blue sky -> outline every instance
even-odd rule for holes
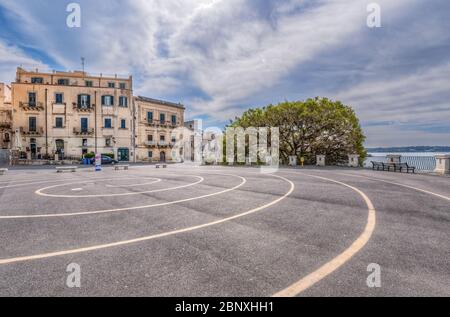
[[[354,0],[105,0],[98,1],[29,0],[0,0],[0,82],[12,82],[16,66],[22,65],[27,68],[70,70],[81,69],[80,56],[86,57],[86,71],[93,73],[134,75],[135,94],[181,102],[188,106],[187,119],[204,117],[206,126],[222,126],[246,109],[287,100],[303,100],[309,97],[322,96],[340,100],[354,108],[360,118],[367,137],[367,146],[436,145],[450,145],[450,2],[446,0],[380,0],[376,1]],[[72,2],[80,3],[82,11],[82,27],[70,29],[66,25],[66,6]],[[367,28],[367,3],[376,2],[381,6],[382,28]]]

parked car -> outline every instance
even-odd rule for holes
[[[111,165],[118,164],[118,161],[111,158],[111,157],[104,155],[102,155],[101,158],[102,165]],[[95,163],[95,158],[92,158],[88,159],[90,165],[94,165]],[[81,163],[83,164],[84,162],[82,161]]]

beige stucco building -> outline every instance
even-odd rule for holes
[[[12,115],[11,94],[11,87],[0,82],[0,149],[10,149],[12,141]]]
[[[58,72],[46,73],[37,71],[27,71],[18,67],[15,82],[12,83],[13,133],[13,149],[19,150],[22,158],[30,159],[71,157],[78,158],[83,154],[92,152],[101,153],[114,153],[115,158],[120,161],[134,161],[134,113],[132,76],[125,78],[100,76],[93,76],[81,71],[69,72]]]
[[[172,153],[176,142],[184,136],[179,132],[183,130],[184,122],[184,113],[185,109],[184,105],[143,97],[135,97],[135,106],[137,110],[137,139],[136,144],[137,160],[145,162],[169,162],[174,160]],[[177,151],[183,151],[181,146]]]

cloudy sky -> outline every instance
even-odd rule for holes
[[[367,146],[450,145],[450,1],[446,0],[169,0],[81,0],[81,28],[68,28],[66,6],[73,1],[57,0],[0,0],[0,82],[12,82],[17,65],[29,68],[68,70],[81,69],[80,56],[86,57],[86,71],[94,73],[134,75],[135,94],[184,103],[188,108],[187,118],[203,118],[208,126],[222,126],[246,109],[287,100],[303,100],[309,97],[322,96],[340,100],[354,108],[360,118],[367,136]],[[367,3],[376,2],[381,6],[382,28],[367,28]]]

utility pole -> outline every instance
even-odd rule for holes
[[[83,74],[85,71],[85,58],[83,57],[81,57],[82,68]]]
[[[49,155],[48,152],[48,115],[48,90],[46,87],[45,92],[45,134],[46,152],[46,158],[47,160]]]
[[[99,153],[98,152],[98,148],[97,133],[97,109],[98,105],[97,100],[97,91],[95,91],[94,96],[95,103],[94,110],[94,121],[95,139],[95,154]]]

